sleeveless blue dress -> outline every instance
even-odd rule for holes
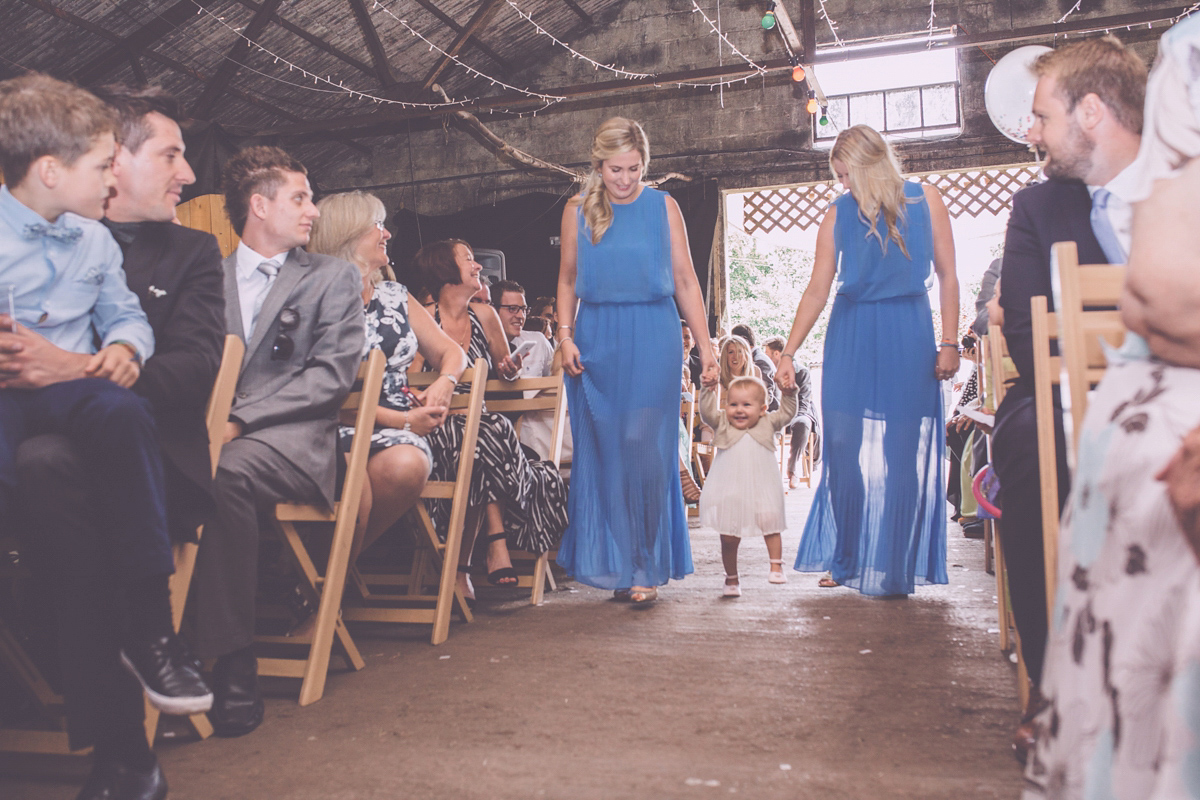
[[[565,378],[574,448],[568,505],[569,524],[559,547],[557,561],[576,581],[606,589],[661,585],[693,572],[686,516],[679,475],[678,438],[682,344],[680,318],[673,298],[675,291],[665,193],[645,186],[633,203],[613,205],[613,224],[595,246],[579,210],[576,293],[580,301],[574,334],[584,368],[582,376]]]
[[[915,585],[947,584],[945,486],[942,470],[944,438],[942,398],[935,374],[937,347],[926,283],[931,274],[933,243],[929,208],[919,183],[905,182],[906,213],[898,224],[911,258],[889,240],[885,251],[860,217],[858,205],[849,191],[835,200],[836,294],[825,341],[822,395],[825,466],[803,534],[795,566],[798,571],[831,571],[835,581],[869,595],[911,594]],[[875,226],[886,237],[887,229],[881,213]]]

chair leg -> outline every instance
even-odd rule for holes
[[[539,555],[535,563],[533,574],[533,583],[531,595],[531,604],[537,606],[542,604],[547,574],[549,573],[548,564],[549,553],[547,552]]]

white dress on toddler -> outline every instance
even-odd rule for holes
[[[713,444],[717,452],[705,482],[699,505],[701,524],[729,536],[739,537],[760,536],[781,532],[787,527],[782,480],[775,456],[775,434],[790,423],[796,412],[796,391],[784,393],[779,409],[763,415],[753,427],[743,430],[735,429],[719,407],[716,392],[703,387],[699,393],[701,419],[714,430]]]
[[[782,532],[787,526],[781,476],[774,452],[767,450],[753,436],[745,435],[727,449],[718,449],[706,480],[699,503],[700,523],[730,537],[750,537]]]

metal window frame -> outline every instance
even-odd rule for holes
[[[962,129],[961,86],[960,80],[915,86],[909,86],[832,96],[827,99],[831,102],[844,99],[846,103],[846,127],[856,124],[851,115],[851,99],[873,95],[883,95],[883,126],[879,133],[886,135],[902,135],[916,133],[927,133],[934,134],[950,132]],[[919,94],[919,108],[921,124],[915,127],[897,128],[889,128],[887,122],[888,95],[901,92],[909,92],[915,89]],[[953,86],[955,118],[955,122],[936,125],[925,125],[924,94],[926,90]],[[818,135],[818,115],[813,114],[811,124],[814,143],[831,142],[836,138],[836,133],[824,136]]]

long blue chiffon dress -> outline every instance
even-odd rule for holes
[[[947,584],[945,486],[942,471],[944,438],[942,398],[935,374],[937,347],[926,283],[931,274],[933,243],[929,208],[920,184],[906,181],[904,190],[908,203],[898,225],[909,252],[908,258],[892,240],[884,250],[860,217],[858,204],[848,191],[835,201],[836,293],[825,342],[822,392],[825,466],[802,537],[795,566],[798,571],[831,571],[834,581],[869,595],[912,594],[915,585]],[[875,227],[886,238],[887,228],[881,212]]]
[[[595,246],[579,209],[576,293],[580,301],[574,339],[580,351],[584,372],[565,381],[574,448],[568,504],[569,524],[559,547],[557,562],[577,581],[604,589],[659,586],[693,572],[690,543],[679,474],[678,437],[682,340],[671,261],[671,246],[665,193],[645,186],[633,202],[613,205],[613,223]]]

